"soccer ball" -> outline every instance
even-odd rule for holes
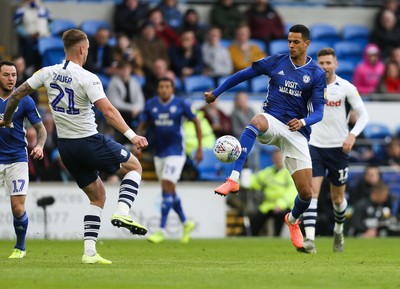
[[[217,139],[215,143],[213,151],[218,160],[225,163],[230,163],[237,160],[239,157],[241,153],[241,145],[239,141],[234,137],[230,135],[224,135]]]

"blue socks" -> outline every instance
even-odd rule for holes
[[[299,218],[301,214],[305,212],[308,208],[310,204],[311,200],[307,201],[305,201],[299,198],[298,194],[295,199],[294,205],[293,209],[291,213],[294,218],[297,219]]]
[[[184,223],[186,222],[186,217],[184,213],[183,209],[181,205],[181,201],[178,195],[174,194],[162,193],[161,219],[160,228],[165,229],[169,212],[172,207],[176,213],[177,213],[179,217],[181,222]]]
[[[240,142],[242,149],[241,155],[240,155],[239,159],[234,162],[233,169],[235,171],[241,172],[243,168],[246,161],[247,157],[251,150],[259,133],[259,132],[258,128],[251,124],[248,124],[242,134],[240,138]]]
[[[178,195],[176,193],[174,196],[174,200],[173,207],[174,211],[178,214],[179,217],[181,222],[184,223],[186,222],[186,217],[184,213],[183,209],[181,205],[181,201]]]
[[[28,217],[25,211],[21,217],[19,218],[14,217],[14,219],[13,223],[17,239],[15,247],[23,251],[25,251],[25,242],[28,225]]]

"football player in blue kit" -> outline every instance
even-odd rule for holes
[[[11,207],[14,219],[13,223],[17,239],[14,249],[9,258],[13,259],[22,258],[26,255],[25,241],[28,225],[28,216],[25,210],[25,201],[28,190],[29,176],[27,150],[27,142],[25,136],[24,120],[28,119],[31,124],[35,129],[37,134],[37,143],[33,149],[31,154],[34,159],[43,159],[43,148],[46,140],[47,134],[39,113],[32,98],[27,96],[18,105],[12,120],[14,126],[10,128],[0,128],[0,185],[5,187],[6,195],[10,196]],[[16,66],[12,62],[2,61],[0,65],[0,120],[3,119],[3,115],[10,96],[15,87],[17,79],[17,71]]]
[[[158,96],[151,98],[146,102],[144,110],[141,115],[138,131],[143,132],[147,125],[155,135],[154,139],[155,153],[154,162],[157,176],[161,183],[162,194],[161,215],[160,229],[147,238],[150,242],[159,243],[165,240],[167,218],[171,208],[177,213],[183,225],[182,243],[188,243],[190,239],[190,234],[195,227],[194,221],[187,220],[182,207],[181,201],[176,191],[176,184],[179,179],[186,160],[185,149],[185,144],[182,125],[185,118],[194,122],[195,126],[198,145],[194,158],[196,162],[202,161],[202,135],[200,123],[195,115],[192,111],[189,103],[185,100],[174,95],[174,84],[172,80],[168,78],[161,78],[158,82]]]
[[[215,193],[225,196],[239,190],[239,177],[247,157],[256,139],[263,144],[271,144],[279,147],[285,164],[292,176],[298,192],[292,211],[285,216],[285,221],[289,228],[292,243],[297,248],[301,248],[303,244],[303,237],[299,225],[299,218],[308,207],[313,194],[312,189],[312,165],[308,146],[311,130],[310,126],[322,120],[326,89],[326,80],[324,71],[307,54],[307,49],[310,43],[310,33],[307,27],[299,24],[291,27],[288,34],[288,42],[289,54],[278,54],[263,58],[255,62],[249,67],[232,75],[221,85],[211,92],[205,92],[205,102],[210,103],[225,91],[241,82],[260,75],[267,75],[269,84],[266,99],[263,106],[263,113],[257,114],[245,128],[240,139],[242,150],[241,156],[234,164],[231,174],[225,183],[215,189]]]

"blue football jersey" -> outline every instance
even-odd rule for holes
[[[17,162],[27,162],[27,142],[25,138],[24,119],[27,118],[32,125],[33,125],[42,121],[39,113],[36,108],[34,101],[29,95],[21,100],[13,116],[12,120],[14,127],[12,128],[0,128],[0,164],[9,164]],[[3,119],[5,109],[9,98],[5,100],[0,99],[0,118]]]
[[[267,57],[253,63],[252,68],[258,74],[265,74],[270,78],[267,96],[263,106],[264,111],[286,124],[294,118],[301,119],[305,119],[307,125],[299,131],[309,140],[311,130],[310,124],[306,119],[313,111],[313,106],[319,104],[323,105],[325,103],[326,83],[326,76],[324,71],[309,57],[305,65],[298,67],[293,64],[289,54],[280,54]]]
[[[163,157],[174,155],[184,155],[185,148],[184,141],[182,124],[185,118],[192,120],[196,117],[192,111],[189,103],[181,98],[174,97],[167,103],[162,103],[158,97],[153,97],[146,102],[145,107],[140,117],[140,121],[144,121],[151,127],[154,134],[154,138],[155,152],[156,156]]]

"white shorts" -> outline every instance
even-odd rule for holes
[[[276,145],[281,151],[283,162],[291,174],[302,169],[312,169],[312,164],[307,139],[299,132],[293,132],[289,130],[288,126],[283,123],[274,117],[266,113],[260,113],[267,119],[269,127],[266,133],[257,137],[258,141],[262,144],[269,144]]]
[[[170,156],[166,157],[154,157],[154,161],[156,173],[159,180],[166,180],[176,184],[180,178],[186,159],[186,156]]]
[[[26,162],[16,162],[18,163],[6,164],[0,164],[0,186],[5,186],[5,191],[7,196],[26,195],[28,191],[29,180],[29,176],[28,163]]]

